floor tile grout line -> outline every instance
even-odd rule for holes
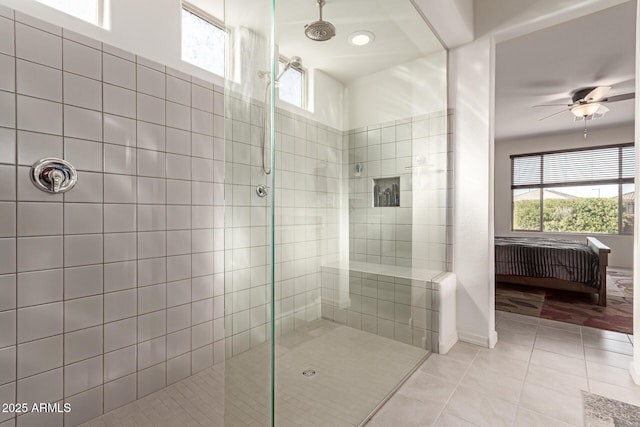
[[[450,395],[435,419],[433,424],[437,423],[440,418],[448,406],[453,397],[458,390],[462,382],[470,371],[473,364],[477,358],[480,353],[479,348],[475,355],[456,384],[456,386]],[[465,419],[465,421],[472,422],[470,421]],[[427,360],[425,363],[428,363],[428,358]]]

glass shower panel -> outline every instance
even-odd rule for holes
[[[225,245],[225,312],[223,329],[225,334],[225,400],[224,417],[225,425],[272,425],[272,382],[271,299],[271,178],[273,169],[271,160],[273,79],[272,27],[273,2],[265,0],[233,0],[225,3],[225,22],[228,40],[225,94],[225,211],[224,215]]]
[[[348,0],[317,2],[313,0],[280,0],[276,7],[275,32],[277,49],[282,58],[300,57],[306,77],[308,106],[301,109],[276,100],[275,117],[276,191],[275,220],[275,421],[278,426],[297,425],[303,420],[307,425],[361,425],[431,351],[438,348],[437,276],[449,269],[450,201],[446,71],[447,53],[412,1]],[[336,36],[326,41],[311,40],[305,33],[305,24],[316,30],[329,28],[327,21],[336,27]],[[318,8],[322,5],[322,24],[318,23]],[[370,43],[358,46],[365,34]]]

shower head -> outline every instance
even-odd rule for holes
[[[302,65],[302,61],[301,57],[297,56],[294,56],[290,58],[285,67],[287,69],[291,67],[296,68],[300,68]]]
[[[334,25],[327,21],[323,21],[322,16],[322,9],[325,4],[325,0],[316,0],[319,8],[319,20],[306,25],[305,26],[305,33],[308,38],[314,41],[326,41],[332,39],[336,34],[336,29]]]
[[[275,79],[277,83],[280,79],[288,69],[292,67],[295,68],[300,68],[302,64],[302,59],[298,56],[294,56],[290,58],[290,59],[285,65],[281,72],[279,73]]]

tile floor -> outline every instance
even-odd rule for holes
[[[628,369],[632,356],[632,337],[628,335],[509,313],[496,312],[496,327],[500,341],[493,350],[459,342],[447,355],[433,354],[368,423],[367,427],[430,426],[583,426],[581,389],[640,406],[640,388],[632,382]]]
[[[418,364],[424,359],[428,352],[419,348],[324,320],[311,322],[306,328],[277,339],[276,392],[277,426],[323,426],[348,427],[360,424],[398,383]],[[270,418],[269,346],[262,344],[225,362],[225,366],[219,364],[142,399],[108,413],[85,424],[92,427],[119,426],[268,426]],[[310,367],[318,373],[310,378],[303,377],[302,372]]]
[[[446,355],[432,354],[368,423],[367,427],[444,426],[458,427],[471,426],[583,426],[581,389],[640,406],[640,388],[633,383],[628,372],[632,351],[632,336],[509,313],[496,312],[499,342],[493,350],[460,342]],[[90,422],[86,426],[196,426],[263,425],[269,406],[267,378],[259,374],[266,369],[266,353],[251,350],[236,364],[227,361],[226,370],[218,365]],[[337,360],[352,360],[353,352],[358,347],[371,353],[371,345],[379,345],[361,337],[362,332],[321,321],[318,328],[309,330],[307,336],[295,335],[279,342],[278,352],[281,369],[290,367],[291,377],[284,371],[277,379],[280,425],[319,426],[356,426],[364,408],[353,409],[362,391],[353,392],[354,378],[361,378],[364,371],[352,372],[359,364],[344,363],[342,371],[322,384],[323,376],[308,381],[296,374],[310,362],[322,372]],[[389,368],[390,360],[383,347],[375,366]],[[337,396],[340,405],[327,410],[330,398]],[[218,387],[226,379],[236,379],[233,387]],[[406,362],[420,360],[417,354],[409,356]],[[306,384],[315,384],[313,389],[306,388]]]

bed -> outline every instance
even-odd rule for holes
[[[586,237],[586,243],[566,240],[542,238],[496,237],[495,242],[495,266],[496,282],[501,282],[540,287],[573,291],[598,295],[598,306],[606,306],[606,270],[610,248],[603,244],[597,239],[593,237]]]

